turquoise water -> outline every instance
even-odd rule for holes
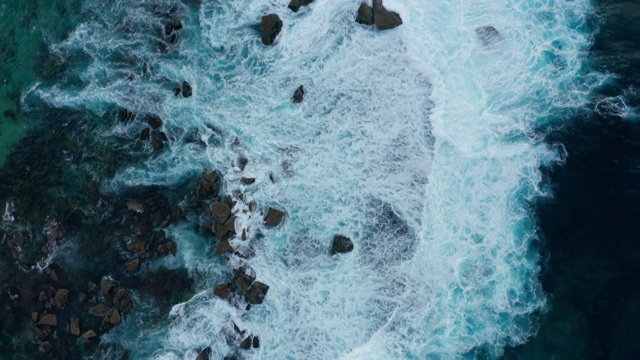
[[[261,348],[243,352],[244,358],[339,358],[352,359],[500,357],[505,347],[523,344],[538,331],[538,315],[550,309],[540,281],[541,257],[534,245],[538,238],[531,202],[552,194],[542,183],[540,167],[563,162],[566,154],[562,146],[546,145],[536,130],[587,105],[591,90],[603,82],[605,76],[585,71],[584,60],[593,35],[591,2],[513,1],[427,3],[416,1],[386,1],[385,5],[401,14],[404,25],[384,33],[353,22],[358,2],[317,1],[297,14],[288,11],[286,1],[205,2],[143,1],[85,1],[82,5],[83,18],[65,38],[46,39],[52,56],[67,66],[62,77],[20,85],[25,105],[35,104],[86,115],[69,127],[81,127],[87,149],[77,168],[102,175],[100,190],[110,194],[137,186],[179,187],[208,168],[221,173],[223,193],[235,195],[236,231],[246,230],[249,240],[232,239],[231,245],[251,247],[256,256],[246,260],[234,255],[213,255],[212,235],[193,230],[196,219],[164,229],[178,245],[177,257],[150,262],[149,268],[185,269],[195,281],[196,295],[174,306],[166,320],[156,321],[147,316],[153,307],[134,295],[136,306],[126,322],[101,338],[104,345],[116,344],[130,351],[132,359],[193,359],[202,348],[211,345],[215,359],[237,351],[222,335],[232,321],[261,338]],[[229,280],[231,268],[247,262],[270,288],[264,304],[247,311],[212,296],[211,287]],[[162,152],[138,141],[145,114],[159,114],[169,139]],[[277,12],[285,25],[274,47],[263,46],[254,27],[263,13]],[[253,200],[263,212],[272,205],[288,212],[283,226],[264,229],[261,212],[248,211]],[[328,251],[333,234],[345,234],[354,240],[356,250],[343,256],[330,256]],[[174,45],[161,35],[166,23],[179,18],[184,25]],[[500,34],[487,43],[478,37],[477,28],[492,25]],[[195,94],[190,98],[174,97],[173,89],[188,80]],[[307,90],[303,104],[291,105],[290,96],[301,83]],[[137,113],[137,121],[119,122],[116,112],[123,107]],[[257,179],[253,186],[240,183],[243,175]],[[239,155],[249,160],[243,171],[238,165]],[[207,146],[194,145],[194,138]]]

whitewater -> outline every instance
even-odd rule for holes
[[[89,61],[70,72],[74,75],[51,86],[37,85],[32,91],[53,106],[88,110],[102,116],[115,106],[140,114],[155,113],[163,119],[170,144],[144,161],[124,165],[104,186],[108,192],[135,185],[176,185],[209,169],[221,172],[224,194],[243,193],[234,210],[238,212],[237,228],[247,229],[254,258],[212,254],[216,241],[199,235],[191,224],[172,225],[166,231],[178,243],[178,256],[148,266],[186,267],[201,293],[174,307],[165,323],[148,323],[144,315],[153,305],[137,303],[125,323],[101,339],[132,349],[132,359],[192,359],[207,345],[213,349],[212,358],[222,358],[236,349],[221,334],[233,323],[260,337],[261,347],[241,353],[248,359],[451,359],[501,356],[504,347],[525,343],[537,330],[537,314],[546,310],[546,299],[538,278],[542,259],[536,249],[536,222],[529,205],[538,197],[551,195],[541,182],[540,166],[564,159],[563,148],[543,145],[537,130],[556,117],[586,105],[588,92],[600,82],[583,71],[583,59],[593,35],[586,24],[593,11],[589,0],[561,1],[546,0],[438,1],[386,0],[385,7],[401,14],[404,24],[386,32],[354,22],[358,1],[317,0],[294,14],[283,0],[177,2],[165,0],[129,2],[88,0],[84,5],[92,20],[79,25],[66,41],[52,45],[52,51],[62,59],[83,54]],[[212,295],[212,286],[229,280],[232,267],[246,262],[256,271],[258,280],[271,286],[264,303],[246,312]],[[285,23],[274,47],[264,46],[255,27],[261,15],[276,12]],[[184,26],[175,45],[162,54],[158,48],[159,33],[168,18],[180,18]],[[271,206],[286,210],[285,222],[277,228],[264,228],[261,214],[241,211],[253,200],[263,212]],[[139,135],[140,123],[115,123],[102,133],[105,143]],[[356,246],[352,253],[331,256],[328,252],[335,234],[350,236]],[[193,88],[192,98],[174,97],[173,86],[187,80]],[[500,35],[485,42],[476,29],[491,25]],[[302,104],[292,105],[290,97],[300,84],[307,90]],[[249,159],[243,171],[237,163],[240,155]],[[240,177],[255,177],[255,184],[243,185]],[[233,245],[247,245],[235,238]]]

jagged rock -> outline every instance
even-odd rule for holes
[[[83,333],[82,337],[87,340],[93,338],[97,336],[97,333],[93,330],[89,330],[84,333]]]
[[[218,194],[218,176],[215,171],[211,171],[204,174],[200,180],[197,187],[197,196],[201,199],[210,199],[216,197]]]
[[[214,217],[215,215],[216,221],[217,223],[222,224],[228,219],[231,213],[231,209],[230,209],[229,205],[226,204],[221,202],[217,202],[213,205],[212,210]]]
[[[149,140],[150,136],[151,130],[150,128],[145,128],[141,131],[140,135],[140,139],[144,141],[145,141]]]
[[[249,303],[254,304],[262,304],[263,301],[268,291],[269,286],[265,284],[258,281],[255,281],[248,290],[246,294],[246,299]]]
[[[227,239],[227,237],[230,233],[230,231],[226,228],[224,224],[222,224],[216,223],[212,225],[212,232],[214,232],[218,238],[219,239]]]
[[[196,358],[196,360],[210,360],[212,352],[212,350],[210,346],[208,346],[200,352]]]
[[[69,292],[68,290],[64,289],[59,289],[56,293],[54,300],[55,300],[55,305],[60,309],[64,309],[66,306],[68,300]]]
[[[295,104],[301,103],[303,101],[305,92],[304,87],[303,85],[300,85],[295,91],[291,99],[291,101]]]
[[[246,185],[250,185],[254,183],[255,183],[256,179],[254,178],[252,178],[242,177],[241,180],[242,183]]]
[[[233,270],[235,275],[233,280],[241,291],[242,293],[246,293],[249,288],[252,284],[256,278],[256,274],[254,270],[250,267],[245,265],[240,267]]]
[[[227,252],[231,252],[231,254],[234,250],[232,246],[230,244],[228,239],[220,239],[218,245],[216,249],[216,254],[221,254]]]
[[[113,302],[113,303],[118,309],[126,314],[132,308],[133,304],[126,289],[120,288],[114,297]]]
[[[239,348],[244,349],[250,349],[251,347],[252,342],[252,338],[250,335],[240,342],[242,343],[239,344]]]
[[[268,211],[267,215],[265,219],[265,223],[267,226],[271,226],[273,227],[277,226],[281,223],[284,218],[285,214],[285,212],[281,210],[273,208],[269,208]]]
[[[40,320],[37,324],[38,325],[57,326],[57,316],[54,314],[45,314],[47,315],[43,315]]]
[[[235,222],[237,218],[236,216],[231,216],[225,221],[223,225],[225,229],[226,230],[231,233],[234,233],[235,235]]]
[[[127,261],[124,265],[124,269],[128,272],[136,272],[140,270],[140,258],[134,258],[134,259]]]
[[[373,8],[365,3],[361,3],[357,13],[356,20],[354,20],[358,23],[366,25],[373,25],[374,23],[374,15]]]
[[[477,35],[484,46],[489,46],[499,41],[501,37],[499,32],[492,26],[484,26],[474,29]]]
[[[79,323],[80,319],[77,317],[71,317],[70,323],[69,330],[72,335],[79,336],[80,334],[80,328]]]
[[[103,317],[107,315],[109,313],[110,309],[108,305],[104,303],[101,303],[94,306],[89,309],[89,314],[98,317]]]
[[[224,300],[228,299],[230,295],[234,290],[235,292],[235,287],[233,284],[229,283],[224,283],[226,284],[220,284],[216,286],[213,290],[214,295],[219,297]]]
[[[354,246],[352,240],[347,237],[340,235],[336,235],[334,238],[332,245],[331,252],[332,254],[341,253],[347,253],[353,250]]]
[[[380,30],[385,30],[395,28],[403,23],[398,13],[391,11],[387,10],[382,4],[382,0],[373,0],[374,19],[376,27]]]
[[[117,325],[121,323],[121,316],[119,311],[117,310],[119,309],[114,309],[110,312],[109,317],[109,322],[113,325]]]
[[[254,336],[253,341],[253,348],[259,348],[260,346],[260,341],[258,336]]]
[[[261,25],[261,39],[264,45],[273,45],[275,40],[277,36],[280,32],[282,28],[283,24],[281,20],[277,14],[271,14],[262,16]]]
[[[300,7],[309,5],[310,4],[315,0],[291,0],[288,6],[288,8],[292,10],[293,12],[297,12],[298,11]]]
[[[101,280],[101,284],[100,293],[103,295],[113,295],[117,287],[115,283],[113,281],[106,277],[105,277]]]
[[[161,118],[159,116],[155,115],[148,115],[147,118],[147,122],[151,127],[152,129],[156,129],[160,128],[163,124],[163,122]]]

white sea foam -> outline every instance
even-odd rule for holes
[[[491,357],[499,356],[504,346],[522,343],[537,330],[533,314],[546,306],[538,279],[538,254],[531,250],[535,224],[527,205],[536,196],[547,195],[540,187],[539,166],[563,155],[538,143],[533,130],[550,117],[583,105],[588,90],[601,79],[581,72],[581,59],[590,39],[582,26],[590,9],[589,0],[567,2],[502,0],[441,2],[386,0],[386,6],[400,13],[405,24],[385,33],[353,22],[358,2],[319,0],[295,15],[286,8],[287,0],[239,2],[204,1],[197,14],[185,6],[175,7],[185,26],[178,44],[163,55],[158,54],[156,33],[162,28],[161,12],[172,10],[166,1],[89,5],[97,20],[80,26],[68,40],[54,48],[63,56],[81,49],[95,60],[78,74],[87,86],[73,91],[62,85],[40,90],[40,96],[55,105],[85,108],[103,114],[113,103],[136,111],[160,114],[172,139],[169,149],[143,164],[123,168],[112,182],[113,187],[135,184],[174,184],[204,168],[216,168],[224,174],[224,190],[243,189],[246,200],[287,210],[283,226],[265,231],[265,238],[251,241],[257,255],[248,262],[270,288],[265,302],[246,313],[212,297],[208,291],[175,308],[166,327],[145,330],[137,339],[111,336],[129,346],[137,344],[134,356],[174,359],[194,357],[195,351],[210,344],[218,358],[233,350],[221,334],[230,319],[261,338],[262,348],[244,353],[248,357],[271,359],[361,359],[474,357],[474,349],[482,348]],[[185,227],[172,229],[180,249],[179,259],[167,266],[186,265],[194,275],[211,277],[202,284],[226,281],[225,270],[201,249],[206,245]],[[263,46],[252,26],[269,11],[280,14],[285,26],[274,47]],[[355,250],[347,255],[329,256],[332,235],[341,233],[354,239]],[[184,143],[183,138],[197,129],[202,139],[221,138],[221,146],[202,149]],[[171,88],[185,79],[195,88],[193,98],[174,98]],[[483,45],[474,29],[491,25],[499,32],[499,39]],[[306,86],[305,102],[293,106],[289,98],[300,84]],[[243,216],[238,224],[258,229],[260,217]],[[232,165],[240,153],[250,159],[244,173]],[[119,125],[108,135],[133,133],[135,128]],[[244,174],[258,179],[246,189],[238,180]],[[141,63],[146,61],[152,74],[142,76]],[[133,81],[125,77],[130,71],[138,74]],[[134,59],[129,67],[120,58]]]

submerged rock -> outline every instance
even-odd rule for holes
[[[246,295],[246,299],[249,303],[254,304],[262,304],[265,297],[268,291],[269,286],[265,284],[258,281],[255,281],[247,291]]]
[[[297,12],[298,11],[300,7],[309,5],[310,4],[315,0],[291,0],[288,6],[288,8],[292,10],[293,12]]]
[[[492,26],[483,26],[475,29],[476,34],[484,46],[489,46],[499,41],[501,36],[499,32]]]
[[[261,24],[261,39],[264,45],[273,45],[276,38],[280,32],[282,28],[283,24],[281,20],[277,14],[270,14],[262,17]]]
[[[121,288],[117,292],[113,299],[113,304],[120,310],[125,313],[125,314],[129,312],[133,305],[133,302],[129,296],[129,295],[126,289]]]
[[[374,15],[373,8],[365,3],[361,3],[357,13],[356,20],[354,20],[358,23],[366,25],[373,25],[374,23]]]
[[[265,219],[265,224],[268,226],[274,227],[279,225],[282,221],[284,219],[285,213],[284,211],[277,209],[273,208],[269,208],[268,211],[267,215]]]
[[[301,103],[303,101],[305,92],[303,85],[300,85],[295,91],[291,99],[291,101],[295,104]]]
[[[77,317],[71,317],[70,323],[69,326],[69,330],[72,335],[79,336],[80,334],[80,328],[79,323],[80,319]]]
[[[373,4],[374,20],[376,27],[380,30],[385,30],[395,28],[403,23],[398,13],[391,11],[387,10],[382,4],[382,0],[373,0]]]
[[[352,241],[350,238],[340,235],[336,235],[334,238],[332,245],[331,252],[332,254],[341,253],[347,253],[353,250],[354,246]]]

